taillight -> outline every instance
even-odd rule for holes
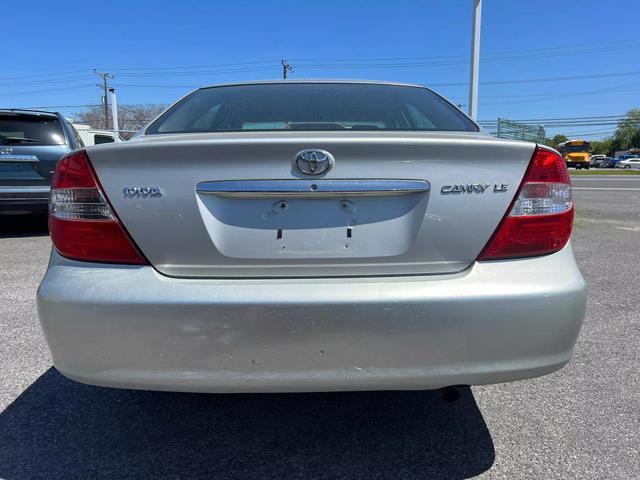
[[[85,151],[78,151],[70,154],[58,161],[52,183],[49,204],[49,228],[52,241],[57,251],[65,257],[84,261],[129,264],[143,264],[148,263],[134,245],[114,213],[98,182]]]
[[[572,229],[574,213],[569,175],[563,158],[553,150],[538,146],[535,151],[530,164],[510,209],[497,228],[492,237],[479,256],[477,260],[491,260],[534,256],[548,254],[561,250],[569,240]]]

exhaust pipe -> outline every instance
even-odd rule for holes
[[[455,386],[450,386],[441,389],[440,392],[442,400],[448,403],[454,403],[460,399],[460,393],[459,389]]]

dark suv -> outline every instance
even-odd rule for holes
[[[57,161],[69,151],[85,147],[74,128],[61,114],[43,111],[10,109],[0,109],[0,213],[25,213],[45,211],[47,207],[50,185]]]

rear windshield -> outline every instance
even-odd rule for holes
[[[244,85],[206,88],[198,90],[178,102],[147,128],[146,134],[213,132],[301,130],[307,131],[332,130],[478,131],[477,126],[455,107],[428,89],[416,87],[370,84],[310,83],[272,84]]]
[[[56,117],[47,115],[43,116],[16,114],[8,114],[2,113],[0,116],[0,145],[62,145],[66,143],[62,127],[59,121]]]

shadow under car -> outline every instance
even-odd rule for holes
[[[299,394],[190,394],[110,389],[79,384],[68,380],[51,367],[0,414],[0,477],[8,480],[48,478],[191,478],[468,478],[490,469],[495,455],[490,434],[469,388],[461,387],[459,401],[447,404],[436,391]]]

